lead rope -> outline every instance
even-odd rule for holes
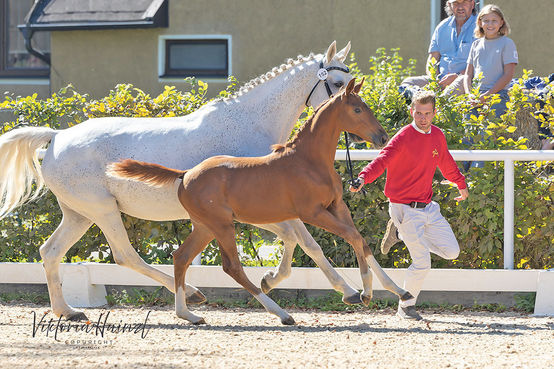
[[[348,182],[352,187],[357,188],[361,185],[363,185],[360,179],[358,178],[354,178],[353,171],[353,167],[350,156],[348,134],[345,130],[344,134],[346,149],[346,163],[348,172],[350,176],[350,180],[348,180]],[[361,191],[365,196],[366,194],[366,190],[362,187]]]

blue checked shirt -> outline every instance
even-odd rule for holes
[[[459,35],[457,34],[455,17],[451,16],[442,21],[436,28],[433,34],[429,48],[429,53],[434,52],[439,52],[441,56],[439,64],[439,78],[449,73],[459,73],[465,70],[467,61],[472,44],[475,39],[474,34],[477,16],[472,14],[462,27]]]

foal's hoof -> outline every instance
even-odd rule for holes
[[[400,298],[403,302],[404,301],[414,298],[414,297],[410,292],[406,291]]]
[[[271,287],[267,282],[266,278],[270,277],[274,277],[273,276],[272,272],[267,272],[262,278],[261,282],[260,283],[260,287],[262,288],[262,292],[266,294],[273,289]]]
[[[372,295],[363,295],[362,293],[361,298],[361,299],[364,305],[367,306],[368,306],[372,298]]]
[[[71,321],[88,321],[88,319],[86,315],[82,312],[77,312],[66,317],[66,320]]]
[[[344,303],[348,305],[353,305],[362,303],[362,298],[361,300],[360,294],[353,294],[355,295],[347,296],[343,296],[342,300],[343,302]]]
[[[200,304],[204,303],[207,300],[205,296],[202,292],[198,291],[196,291],[196,292],[186,298],[186,303],[189,304]]]
[[[281,319],[282,324],[285,325],[293,325],[295,324],[295,320],[290,316],[286,317],[288,318]]]
[[[191,323],[194,325],[199,325],[206,324],[206,320],[205,322],[204,318],[200,318],[200,319]]]

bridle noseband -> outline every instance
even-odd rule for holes
[[[323,60],[321,60],[317,74],[318,80],[312,89],[306,100],[305,104],[308,108],[308,103],[312,95],[319,83],[323,81],[329,98],[333,96],[329,85],[327,79],[329,75],[329,71],[333,70],[337,70],[341,71],[345,73],[350,73],[349,67],[343,68],[341,67],[331,66],[324,68],[323,64]],[[345,138],[346,152],[346,162],[350,177],[351,179],[347,182],[356,189],[362,184],[358,178],[355,179],[353,175],[353,167],[351,161],[349,150],[349,145],[348,134],[345,130],[344,134]],[[362,192],[365,196],[366,192],[365,189],[362,188]]]

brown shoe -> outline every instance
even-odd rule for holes
[[[401,241],[398,237],[398,232],[397,228],[392,220],[393,219],[389,219],[387,226],[385,235],[383,239],[380,247],[381,251],[383,254],[387,254],[390,250],[392,246]]]

